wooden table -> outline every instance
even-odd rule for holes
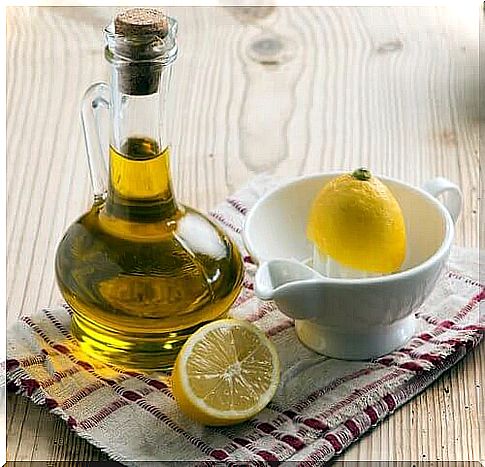
[[[455,7],[278,8],[268,10],[188,7],[167,9],[180,23],[180,51],[172,88],[174,99],[172,140],[176,155],[173,170],[178,197],[205,211],[260,172],[288,175],[368,166],[374,171],[418,185],[439,174],[459,184],[464,190],[464,211],[457,227],[456,244],[478,248],[479,130],[478,79],[478,6],[471,9],[462,1]],[[7,235],[8,261],[7,290],[8,322],[60,300],[54,278],[53,259],[57,243],[67,226],[91,204],[90,184],[79,115],[81,95],[91,82],[105,78],[102,31],[115,9],[90,7],[40,8],[10,7],[7,11]],[[341,456],[345,460],[477,460],[485,458],[485,435],[483,381],[485,354],[484,345]],[[69,430],[62,421],[19,396],[8,395],[8,460],[95,460],[107,457]],[[289,55],[279,64],[261,63],[251,58],[253,52],[276,51],[279,39],[278,33],[289,40]],[[269,35],[277,42],[258,42],[262,35]]]

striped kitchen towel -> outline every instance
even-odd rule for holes
[[[7,379],[10,387],[61,417],[76,433],[104,451],[114,459],[128,465],[140,465],[146,461],[169,460],[232,463],[263,463],[269,460],[272,466],[290,460],[299,465],[324,464],[429,385],[480,342],[485,325],[479,315],[479,304],[485,297],[484,287],[478,282],[478,250],[454,249],[446,272],[429,298],[417,313],[418,332],[402,349],[371,362],[346,362],[318,355],[300,344],[295,334],[293,323],[271,303],[260,303],[253,293],[253,280],[256,267],[242,245],[241,228],[247,211],[263,193],[277,183],[272,179],[260,178],[216,208],[211,214],[238,244],[244,255],[246,270],[243,290],[230,312],[232,316],[252,321],[269,336],[277,347],[282,365],[281,383],[278,392],[268,407],[250,421],[233,427],[211,428],[195,424],[179,411],[171,393],[169,376],[155,373],[149,375],[124,371],[88,360],[79,351],[70,333],[70,310],[64,306],[46,309],[31,316],[23,316],[7,334]]]

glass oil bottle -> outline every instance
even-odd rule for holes
[[[62,295],[73,311],[72,332],[87,355],[118,366],[148,371],[171,369],[180,346],[197,329],[205,323],[224,316],[240,291],[243,273],[241,257],[232,240],[206,216],[176,201],[170,173],[170,146],[164,123],[171,116],[167,103],[172,65],[177,55],[177,21],[162,14],[160,10],[136,8],[119,14],[105,30],[105,56],[110,65],[110,83],[96,83],[88,89],[83,100],[82,117],[94,196],[93,207],[68,228],[58,247],[56,258],[56,276]],[[109,136],[102,137],[109,119]],[[104,163],[109,153],[109,165]]]

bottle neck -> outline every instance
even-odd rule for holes
[[[162,67],[155,93],[134,95],[124,93],[120,81],[121,71],[117,66],[113,66],[111,80],[111,118],[109,162],[109,177],[108,192],[105,207],[108,215],[139,222],[148,222],[157,221],[174,216],[177,211],[177,205],[174,197],[170,172],[169,142],[165,133],[167,113],[166,103],[171,71],[170,66]]]

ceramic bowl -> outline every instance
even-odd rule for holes
[[[259,200],[247,216],[243,234],[246,247],[259,265],[255,281],[255,292],[262,300],[275,300],[280,310],[295,320],[296,332],[303,343],[317,352],[336,358],[357,360],[374,358],[387,353],[401,346],[412,336],[415,329],[415,312],[432,291],[446,264],[454,236],[454,225],[460,213],[462,201],[461,191],[455,184],[443,178],[432,179],[420,189],[398,180],[382,176],[378,176],[389,188],[401,206],[406,226],[407,240],[407,254],[401,270],[395,274],[359,279],[330,278],[323,280],[309,279],[289,285],[282,283],[280,273],[277,285],[272,278],[271,271],[274,259],[292,259],[308,263],[312,256],[313,246],[306,237],[306,228],[310,207],[318,191],[330,180],[342,173],[323,173],[301,177],[278,187]]]

